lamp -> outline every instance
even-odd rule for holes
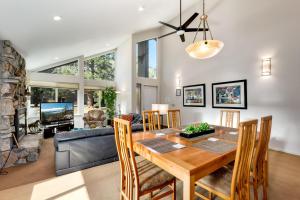
[[[161,124],[164,125],[163,120],[163,115],[166,115],[168,111],[169,107],[169,105],[167,104],[152,104],[152,110],[158,110],[160,114],[162,120]]]
[[[152,110],[158,110],[160,113],[160,115],[166,115],[169,108],[169,105],[167,104],[152,104]]]
[[[216,55],[221,51],[224,46],[223,42],[218,40],[214,40],[207,20],[208,16],[205,13],[205,4],[204,0],[203,1],[203,14],[200,18],[200,22],[198,26],[198,29],[196,33],[192,44],[191,44],[186,48],[186,52],[193,58],[200,59],[207,59],[212,57]],[[196,40],[198,34],[201,27],[202,24],[203,26],[203,40],[197,41]],[[207,39],[207,36],[206,29],[207,27],[210,34],[211,39]]]
[[[270,76],[271,74],[271,58],[266,58],[262,59],[262,70],[261,75],[264,76]]]

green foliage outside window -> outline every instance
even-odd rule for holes
[[[115,52],[111,52],[106,54],[90,58],[85,61],[84,68],[84,77],[85,79],[94,80],[105,80],[114,81],[115,75]]]
[[[78,63],[78,61],[75,61],[73,62],[58,66],[48,69],[40,71],[42,73],[56,74],[67,75],[77,75],[79,70]]]

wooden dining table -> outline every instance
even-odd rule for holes
[[[210,151],[204,148],[195,147],[196,144],[209,138],[215,138],[226,143],[237,144],[237,129],[222,127],[218,126],[214,126],[215,130],[215,133],[190,139],[184,138],[179,135],[183,127],[176,129],[164,129],[156,132],[150,131],[136,133],[132,135],[134,151],[141,156],[158,166],[162,169],[180,179],[183,183],[183,200],[189,200],[194,199],[195,185],[195,181],[211,173],[225,165],[235,160],[236,147],[228,151],[220,153]],[[164,153],[160,153],[143,144],[143,141],[156,138],[161,138],[168,141],[183,145],[186,147],[179,149]],[[236,135],[236,139],[223,136],[233,136]]]

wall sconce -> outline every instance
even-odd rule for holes
[[[181,78],[182,77],[178,76],[176,78],[176,89],[180,89],[181,87]]]
[[[270,76],[271,74],[271,58],[266,58],[262,59],[262,70],[261,75],[264,76]]]

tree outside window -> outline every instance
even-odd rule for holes
[[[105,80],[114,81],[115,75],[115,52],[111,52],[106,54],[98,56],[93,57],[85,60],[84,65],[84,78],[90,80]]]

